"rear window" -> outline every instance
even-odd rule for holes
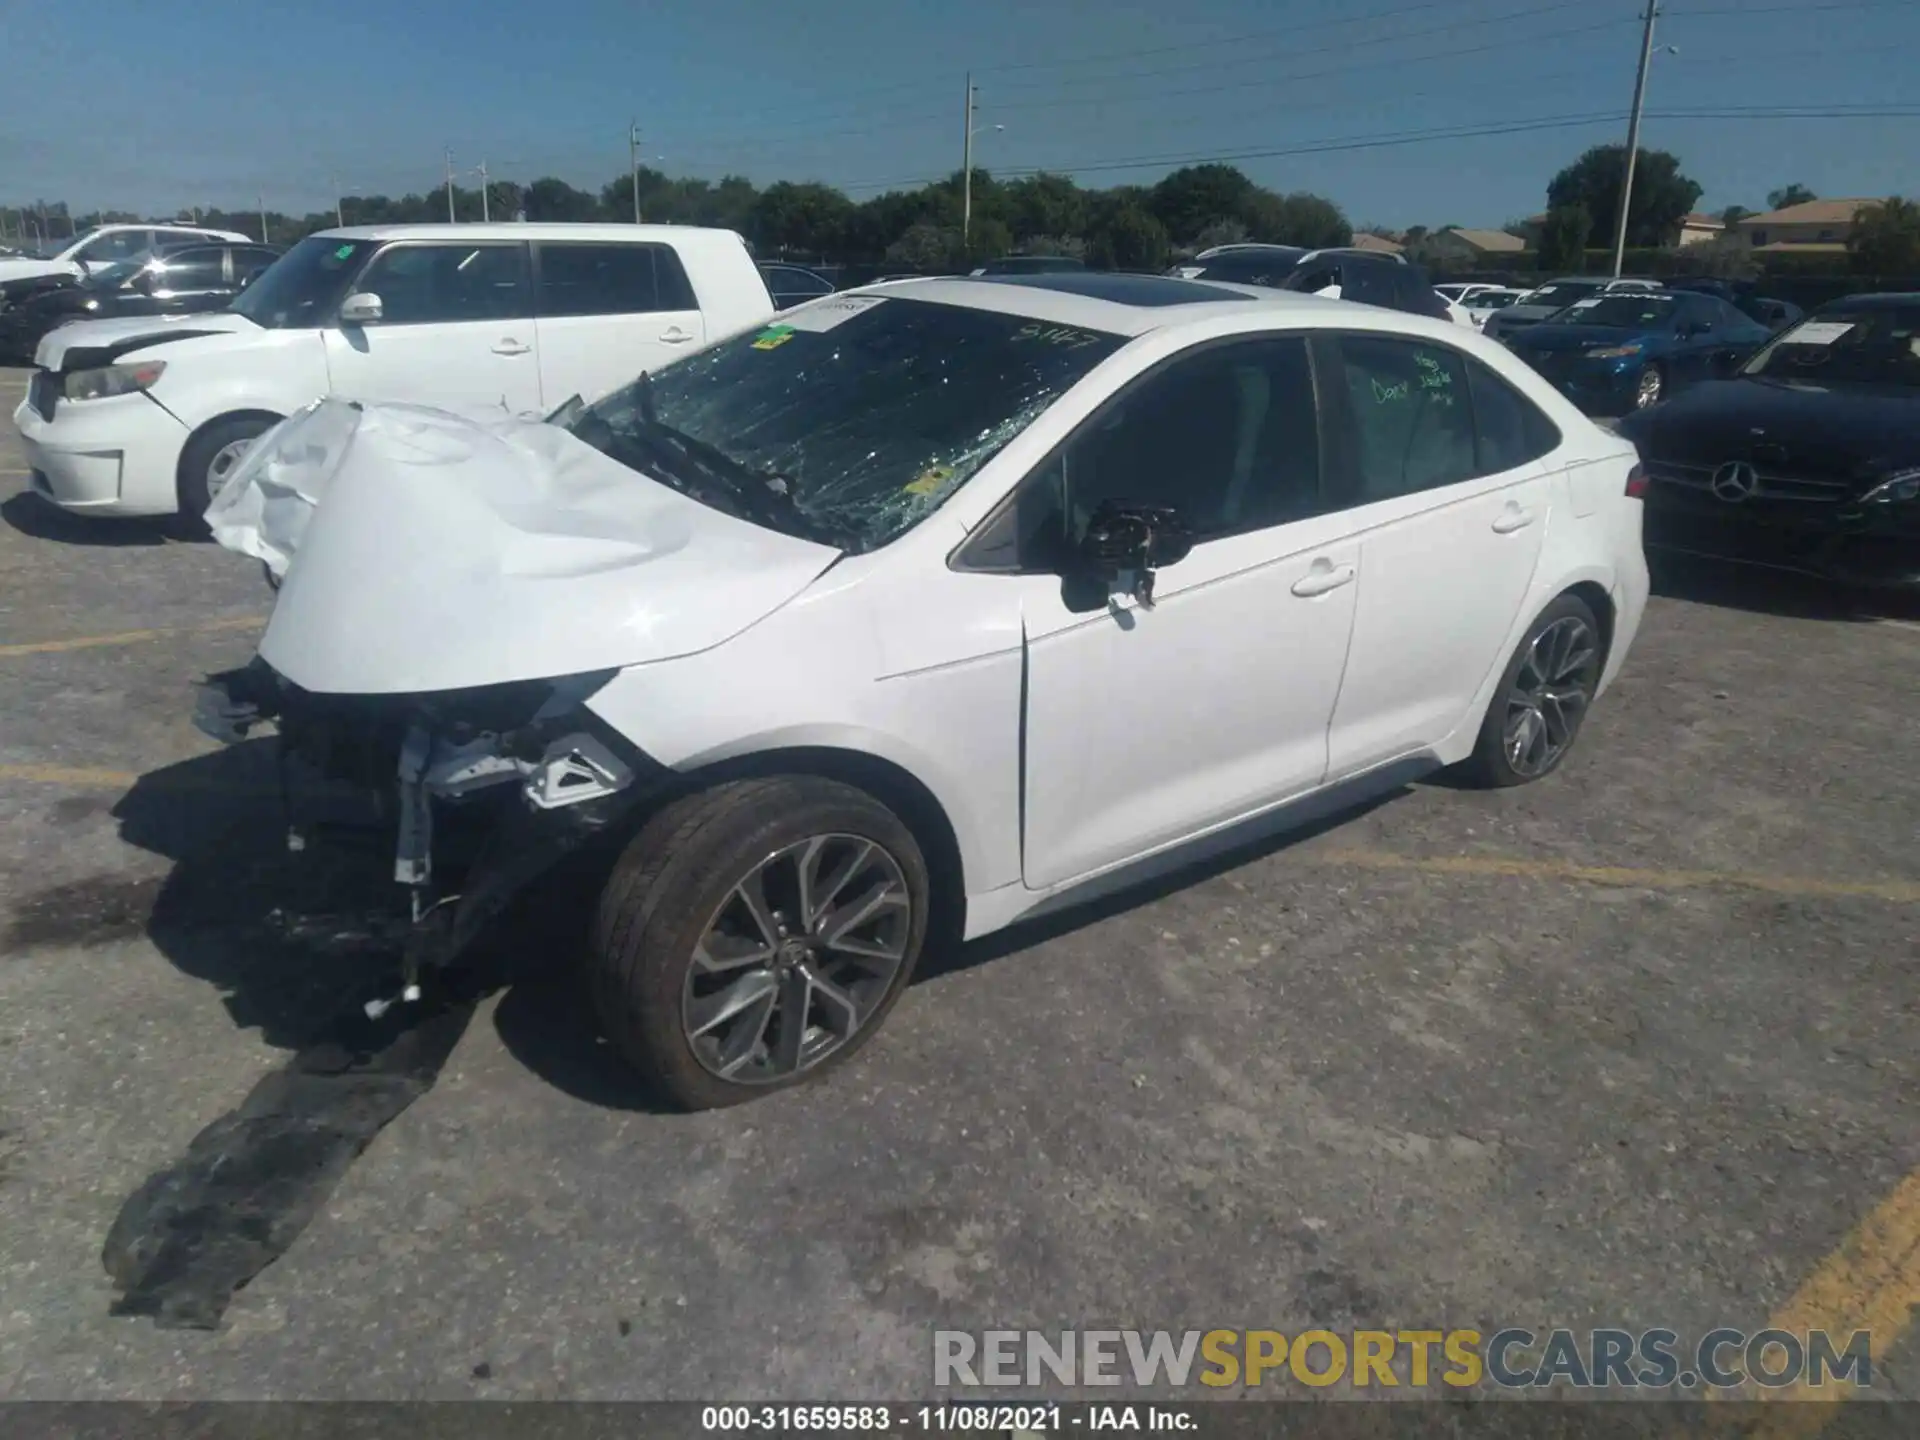
[[[698,306],[677,253],[668,245],[651,244],[569,242],[542,242],[539,246],[539,315],[551,317],[646,313],[696,310]]]

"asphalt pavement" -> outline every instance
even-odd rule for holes
[[[938,956],[862,1058],[824,1084],[699,1117],[660,1113],[615,1064],[575,997],[564,947],[514,940],[546,972],[483,1001],[431,1085],[396,1113],[210,1330],[117,1314],[102,1247],[129,1199],[286,1061],[365,972],[365,953],[284,935],[271,913],[321,883],[348,910],[350,879],[300,877],[279,850],[261,747],[219,753],[190,726],[191,682],[247,658],[271,600],[256,566],[150,525],[73,522],[28,495],[16,438],[0,428],[0,986],[0,1396],[19,1398],[898,1398],[928,1390],[935,1328],[1466,1327],[1758,1328],[1786,1312],[1832,1324],[1877,1315],[1875,1393],[1920,1397],[1920,1367],[1902,1296],[1920,1295],[1920,1054],[1920,615],[1864,615],[1808,585],[1666,566],[1635,651],[1563,771],[1542,784],[1491,795],[1424,783],[1314,832],[1107,906]],[[24,386],[0,371],[8,414]]]

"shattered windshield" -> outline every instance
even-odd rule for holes
[[[780,530],[853,552],[877,549],[919,523],[1071,386],[1124,343],[1126,337],[984,310],[876,295],[847,294],[816,301],[649,375],[588,407],[558,411],[552,421],[612,457],[719,508]]]
[[[1838,383],[1890,384],[1920,389],[1920,306],[1887,306],[1852,310],[1825,309],[1783,333],[1756,354],[1741,373],[1781,380]]]

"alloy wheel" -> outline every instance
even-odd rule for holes
[[[885,847],[862,836],[832,833],[808,838],[766,857],[735,883],[708,922],[692,955],[683,988],[681,1027],[694,1056],[711,1074],[737,1084],[770,1084],[813,1068],[857,1035],[886,998],[904,961],[912,932],[912,901],[900,864]]]
[[[1644,409],[1657,403],[1661,397],[1663,381],[1658,368],[1649,366],[1640,374],[1636,388],[1635,408]]]
[[[1585,620],[1575,616],[1563,616],[1542,629],[1528,646],[1507,699],[1503,740],[1506,759],[1516,775],[1538,777],[1557,764],[1570,746],[1589,705],[1599,666],[1598,638]]]
[[[230,442],[217,451],[208,464],[206,489],[209,500],[217,499],[248,449],[253,443],[253,437]]]

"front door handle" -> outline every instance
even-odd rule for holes
[[[678,326],[674,326],[661,334],[659,338],[662,343],[673,345],[686,344],[696,337],[691,333],[685,331]]]
[[[1291,594],[1305,598],[1320,596],[1351,583],[1356,577],[1356,568],[1351,564],[1334,566],[1324,560],[1316,560],[1307,574],[1291,586]]]
[[[1526,527],[1533,523],[1534,515],[1531,511],[1509,508],[1500,515],[1492,524],[1492,528],[1496,533],[1503,534],[1513,533]]]
[[[511,337],[501,339],[492,349],[493,353],[505,356],[516,356],[529,353],[532,347],[522,343]]]

